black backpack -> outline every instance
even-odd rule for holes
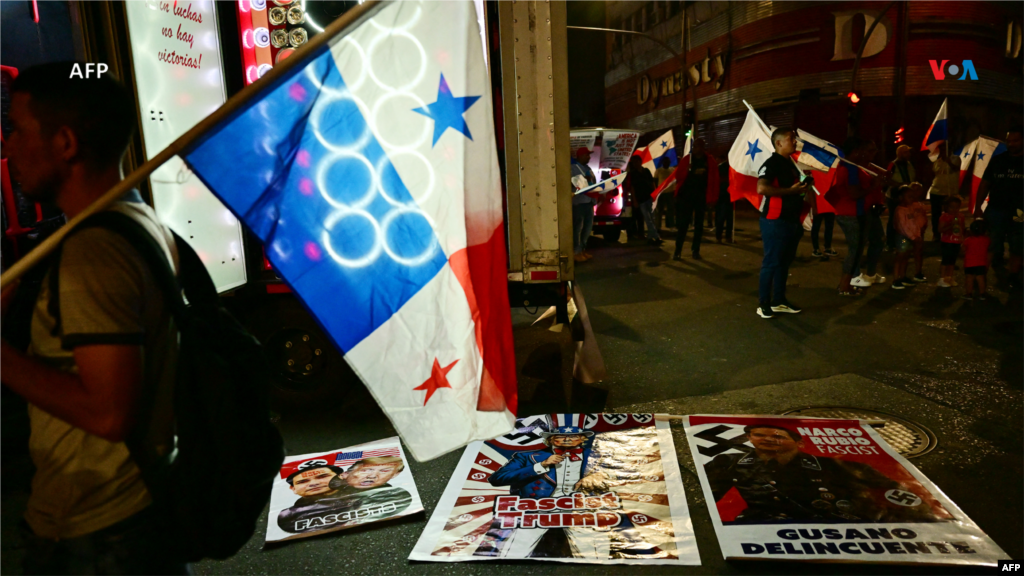
[[[270,419],[267,372],[259,343],[220,304],[216,289],[203,263],[186,241],[174,233],[179,259],[179,273],[176,279],[161,247],[139,222],[120,212],[105,211],[86,218],[75,230],[92,227],[109,229],[128,239],[144,258],[159,285],[181,336],[174,396],[175,450],[160,458],[144,440],[155,404],[155,389],[143,390],[137,423],[126,442],[153,498],[154,511],[167,523],[169,553],[188,563],[205,558],[224,559],[234,555],[252,537],[284,458],[283,440]],[[232,478],[232,486],[226,489],[211,489],[209,478]]]

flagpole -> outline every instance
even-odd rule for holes
[[[302,63],[304,57],[326,45],[334,36],[368,14],[382,2],[378,0],[369,0],[346,12],[279,64],[275,66],[258,81],[245,87],[216,110],[114,186],[13,265],[0,276],[0,290],[7,287],[52,252],[75,226],[88,217],[104,209],[132,189],[173,157],[177,155],[219,123],[246,105],[267,87]]]
[[[772,132],[759,116],[751,105],[745,100],[743,102],[750,111],[754,113],[756,119],[766,133],[770,136]],[[804,175],[802,170],[797,162],[790,155],[789,159],[793,162],[794,166],[802,176]],[[812,183],[811,188],[816,194],[820,196],[821,192]],[[796,135],[794,131],[794,139]],[[774,146],[774,142],[771,142]]]

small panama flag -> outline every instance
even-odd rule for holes
[[[944,99],[939,111],[933,122],[929,128],[924,138],[922,145],[921,150],[929,150],[929,159],[933,162],[937,159],[939,154],[938,150],[941,145],[946,142],[948,133],[947,120],[947,103],[948,99]]]
[[[335,36],[301,47],[281,74],[253,87],[255,95],[181,154],[197,176],[263,241],[270,262],[324,329],[381,406],[417,460],[428,460],[470,443],[506,434],[515,424],[517,389],[508,298],[501,186],[492,109],[491,86],[474,2],[408,2],[380,3]]]

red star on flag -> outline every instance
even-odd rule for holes
[[[454,361],[446,367],[442,368],[435,357],[430,377],[423,383],[412,390],[426,390],[426,396],[423,404],[425,405],[437,389],[442,388],[452,388],[447,379],[447,374],[451,371],[458,360]]]

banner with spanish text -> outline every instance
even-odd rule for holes
[[[1009,558],[990,538],[914,466],[896,452],[867,423],[857,420],[748,416],[686,416],[684,426],[724,559],[788,560],[996,566],[997,560]]]

